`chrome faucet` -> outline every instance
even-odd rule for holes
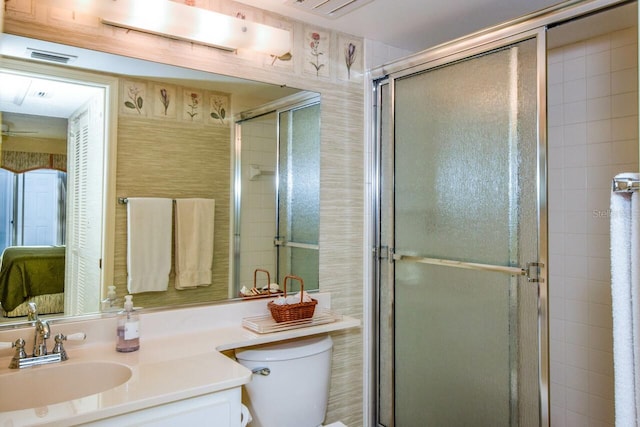
[[[33,352],[32,356],[28,356],[25,350],[25,340],[20,338],[13,342],[0,342],[0,349],[7,348],[15,348],[15,353],[10,363],[9,368],[16,369],[39,365],[64,361],[68,359],[67,353],[63,346],[63,341],[80,341],[85,339],[86,335],[82,332],[71,334],[66,336],[60,333],[54,337],[55,343],[50,354],[47,351],[46,341],[50,336],[50,327],[47,321],[39,318],[38,316],[36,304],[32,302],[28,304],[28,320],[34,322],[35,332]]]
[[[50,336],[50,328],[48,322],[39,318],[36,305],[35,303],[31,302],[29,304],[28,315],[28,319],[35,322],[35,331],[33,353],[33,357],[38,357],[47,355],[47,350],[46,341]]]

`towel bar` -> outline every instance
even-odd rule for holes
[[[640,187],[640,180],[636,179],[628,178],[614,178],[612,182],[612,192],[630,192],[637,191]]]
[[[124,197],[118,197],[118,204],[122,204],[123,205],[128,203],[128,198]],[[172,199],[173,203],[177,202],[176,201],[176,199]]]

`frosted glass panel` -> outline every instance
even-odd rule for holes
[[[319,229],[319,205],[320,117],[319,104],[284,113],[280,115],[280,197],[279,201],[281,214],[288,212],[287,216],[280,214],[280,230],[287,230],[287,240],[302,243],[317,244]]]
[[[396,310],[396,343],[402,343],[402,349],[396,353],[396,426],[508,426],[510,394],[509,381],[509,275],[416,264],[401,263],[396,266],[396,305],[403,308]]]
[[[379,360],[382,365],[378,370],[378,422],[384,426],[393,426],[394,391],[393,348],[394,327],[393,320],[394,283],[393,276],[394,272],[393,265],[385,260],[379,263],[379,285],[378,289],[379,309],[378,319],[379,325]],[[380,237],[380,246],[385,247],[393,247],[393,148],[391,142],[393,138],[392,128],[390,125],[390,86],[386,84],[380,87],[379,106],[380,110],[380,177],[380,214],[381,222],[379,231]]]
[[[292,247],[282,247],[279,251],[279,260],[280,264],[279,268],[280,276],[277,283],[283,284],[285,275],[291,272],[303,279],[305,290],[312,290],[319,289],[318,277],[319,263],[318,250]],[[295,280],[288,282],[289,290],[296,292],[299,290],[299,282]]]
[[[320,150],[320,104],[313,104],[280,113],[279,118],[280,139],[279,150],[278,226],[279,239],[287,242],[287,247],[281,247],[277,254],[279,283],[283,283],[285,274],[293,274],[301,277],[304,281],[306,290],[318,289],[319,254],[316,246],[318,245],[320,212],[319,204]],[[288,246],[302,243],[302,247]],[[297,281],[291,284],[297,285]]]
[[[521,83],[518,74],[519,48],[512,48],[397,81],[396,89],[396,250],[403,253],[409,252],[426,256],[505,265],[510,264],[510,240],[516,231],[518,179],[517,173],[519,134],[518,88]]]
[[[528,262],[537,260],[537,119],[536,40],[529,40],[516,45],[442,67],[395,80],[394,105],[394,139],[393,238],[390,244],[397,254],[494,265],[523,267]],[[398,261],[394,264],[393,313],[394,425],[461,426],[497,426],[538,425],[538,414],[531,410],[538,398],[536,285],[527,283],[526,279],[506,274]]]

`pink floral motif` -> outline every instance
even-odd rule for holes
[[[200,96],[196,93],[191,93],[190,96],[190,101],[187,105],[191,111],[187,111],[187,113],[190,117],[192,121],[198,113],[199,97]]]
[[[324,53],[319,50],[320,44],[320,34],[314,31],[311,35],[311,39],[310,43],[311,53],[315,58],[315,61],[310,62],[316,70],[316,74],[318,77],[320,69],[325,65],[320,63],[320,57]]]

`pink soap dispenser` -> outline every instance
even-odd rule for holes
[[[139,317],[133,308],[132,295],[126,295],[125,297],[124,310],[118,314],[117,327],[117,334],[116,351],[121,352],[131,352],[136,351],[140,348],[139,339]]]

